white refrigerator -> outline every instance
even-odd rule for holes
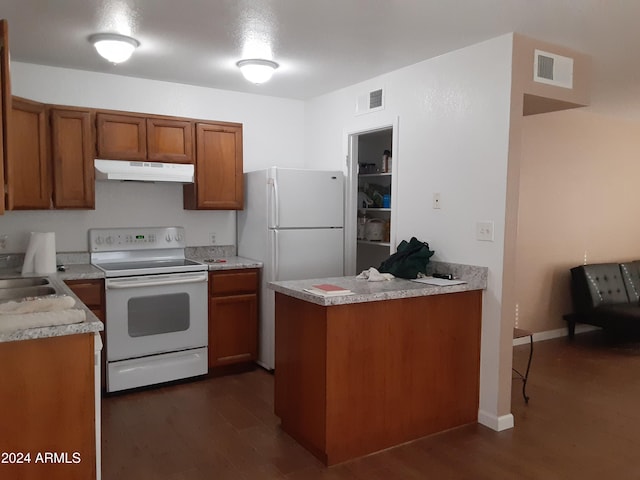
[[[272,167],[268,169],[244,173],[245,209],[238,212],[237,225],[238,255],[263,262],[260,298],[259,348],[258,363],[268,369],[274,369],[275,339],[275,293],[265,285],[270,281],[291,280],[340,276],[344,275],[344,177],[342,172]]]

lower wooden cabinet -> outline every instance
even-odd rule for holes
[[[106,310],[105,295],[104,280],[100,279],[88,279],[84,280],[67,280],[65,283],[73,292],[94,314],[99,319],[104,323],[106,329]],[[100,332],[103,348],[101,354],[101,387],[104,391],[106,387],[106,330]]]
[[[249,362],[254,361],[257,357],[258,323],[258,303],[259,269],[239,269],[225,271],[211,272],[209,279],[209,368]]]
[[[92,480],[96,478],[96,450],[94,362],[94,334],[88,333],[0,343],[0,451],[3,455],[0,471],[0,479]],[[52,461],[51,452],[56,452],[57,462]],[[25,458],[28,453],[30,462]]]

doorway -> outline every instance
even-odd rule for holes
[[[397,135],[398,129],[398,122],[397,118],[392,122],[347,134],[347,171],[345,213],[345,275],[355,275],[370,267],[378,267],[380,263],[396,250],[397,196],[397,181],[399,168]]]

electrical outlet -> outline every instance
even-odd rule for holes
[[[433,209],[440,209],[441,207],[441,196],[439,192],[433,194]]]
[[[494,221],[482,221],[476,223],[476,239],[480,241],[494,241]]]
[[[216,233],[210,233],[210,245],[216,245]]]

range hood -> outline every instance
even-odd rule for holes
[[[190,164],[178,164],[154,162],[110,160],[99,159],[95,159],[95,176],[96,180],[134,181],[143,182],[194,183],[194,165]]]

